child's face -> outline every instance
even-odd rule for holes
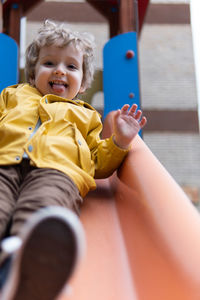
[[[54,45],[48,46],[44,46],[40,51],[38,60],[36,64],[35,71],[35,79],[31,83],[39,90],[42,95],[51,94],[57,95],[68,99],[72,99],[79,93],[84,92],[84,87],[82,86],[83,70],[83,53],[75,48],[72,43],[62,48],[58,47]]]

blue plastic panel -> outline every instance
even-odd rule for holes
[[[103,73],[104,103],[104,118],[111,111],[116,110],[120,108],[127,103],[131,105],[135,103],[140,107],[139,81],[138,70],[138,62],[137,39],[137,32],[129,32],[116,36],[108,41],[105,45],[103,51],[103,60],[104,64]]]
[[[0,92],[6,87],[10,85],[16,84],[18,81],[18,48],[17,44],[13,39],[6,35],[2,33],[0,33]]]

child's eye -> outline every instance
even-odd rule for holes
[[[68,68],[72,70],[76,70],[77,69],[76,65],[72,64],[68,65]]]
[[[47,61],[43,64],[46,66],[53,66],[53,62],[51,61]]]

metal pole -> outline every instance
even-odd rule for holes
[[[139,28],[138,15],[138,0],[122,0],[120,1],[119,10],[119,15],[120,33],[131,32],[129,31],[134,31],[138,33]]]

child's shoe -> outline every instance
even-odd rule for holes
[[[19,237],[15,236],[12,236],[5,238],[1,241],[0,248],[0,289],[1,291],[6,281],[10,270],[12,259],[12,254],[16,252],[18,250],[21,245],[22,241]]]
[[[42,208],[38,213],[35,213],[25,225],[21,234],[22,244],[12,257],[12,261],[10,271],[5,286],[2,291],[1,300],[55,300],[62,290],[71,276],[79,259],[83,255],[85,244],[84,235],[81,224],[77,216],[70,211],[59,207]]]

